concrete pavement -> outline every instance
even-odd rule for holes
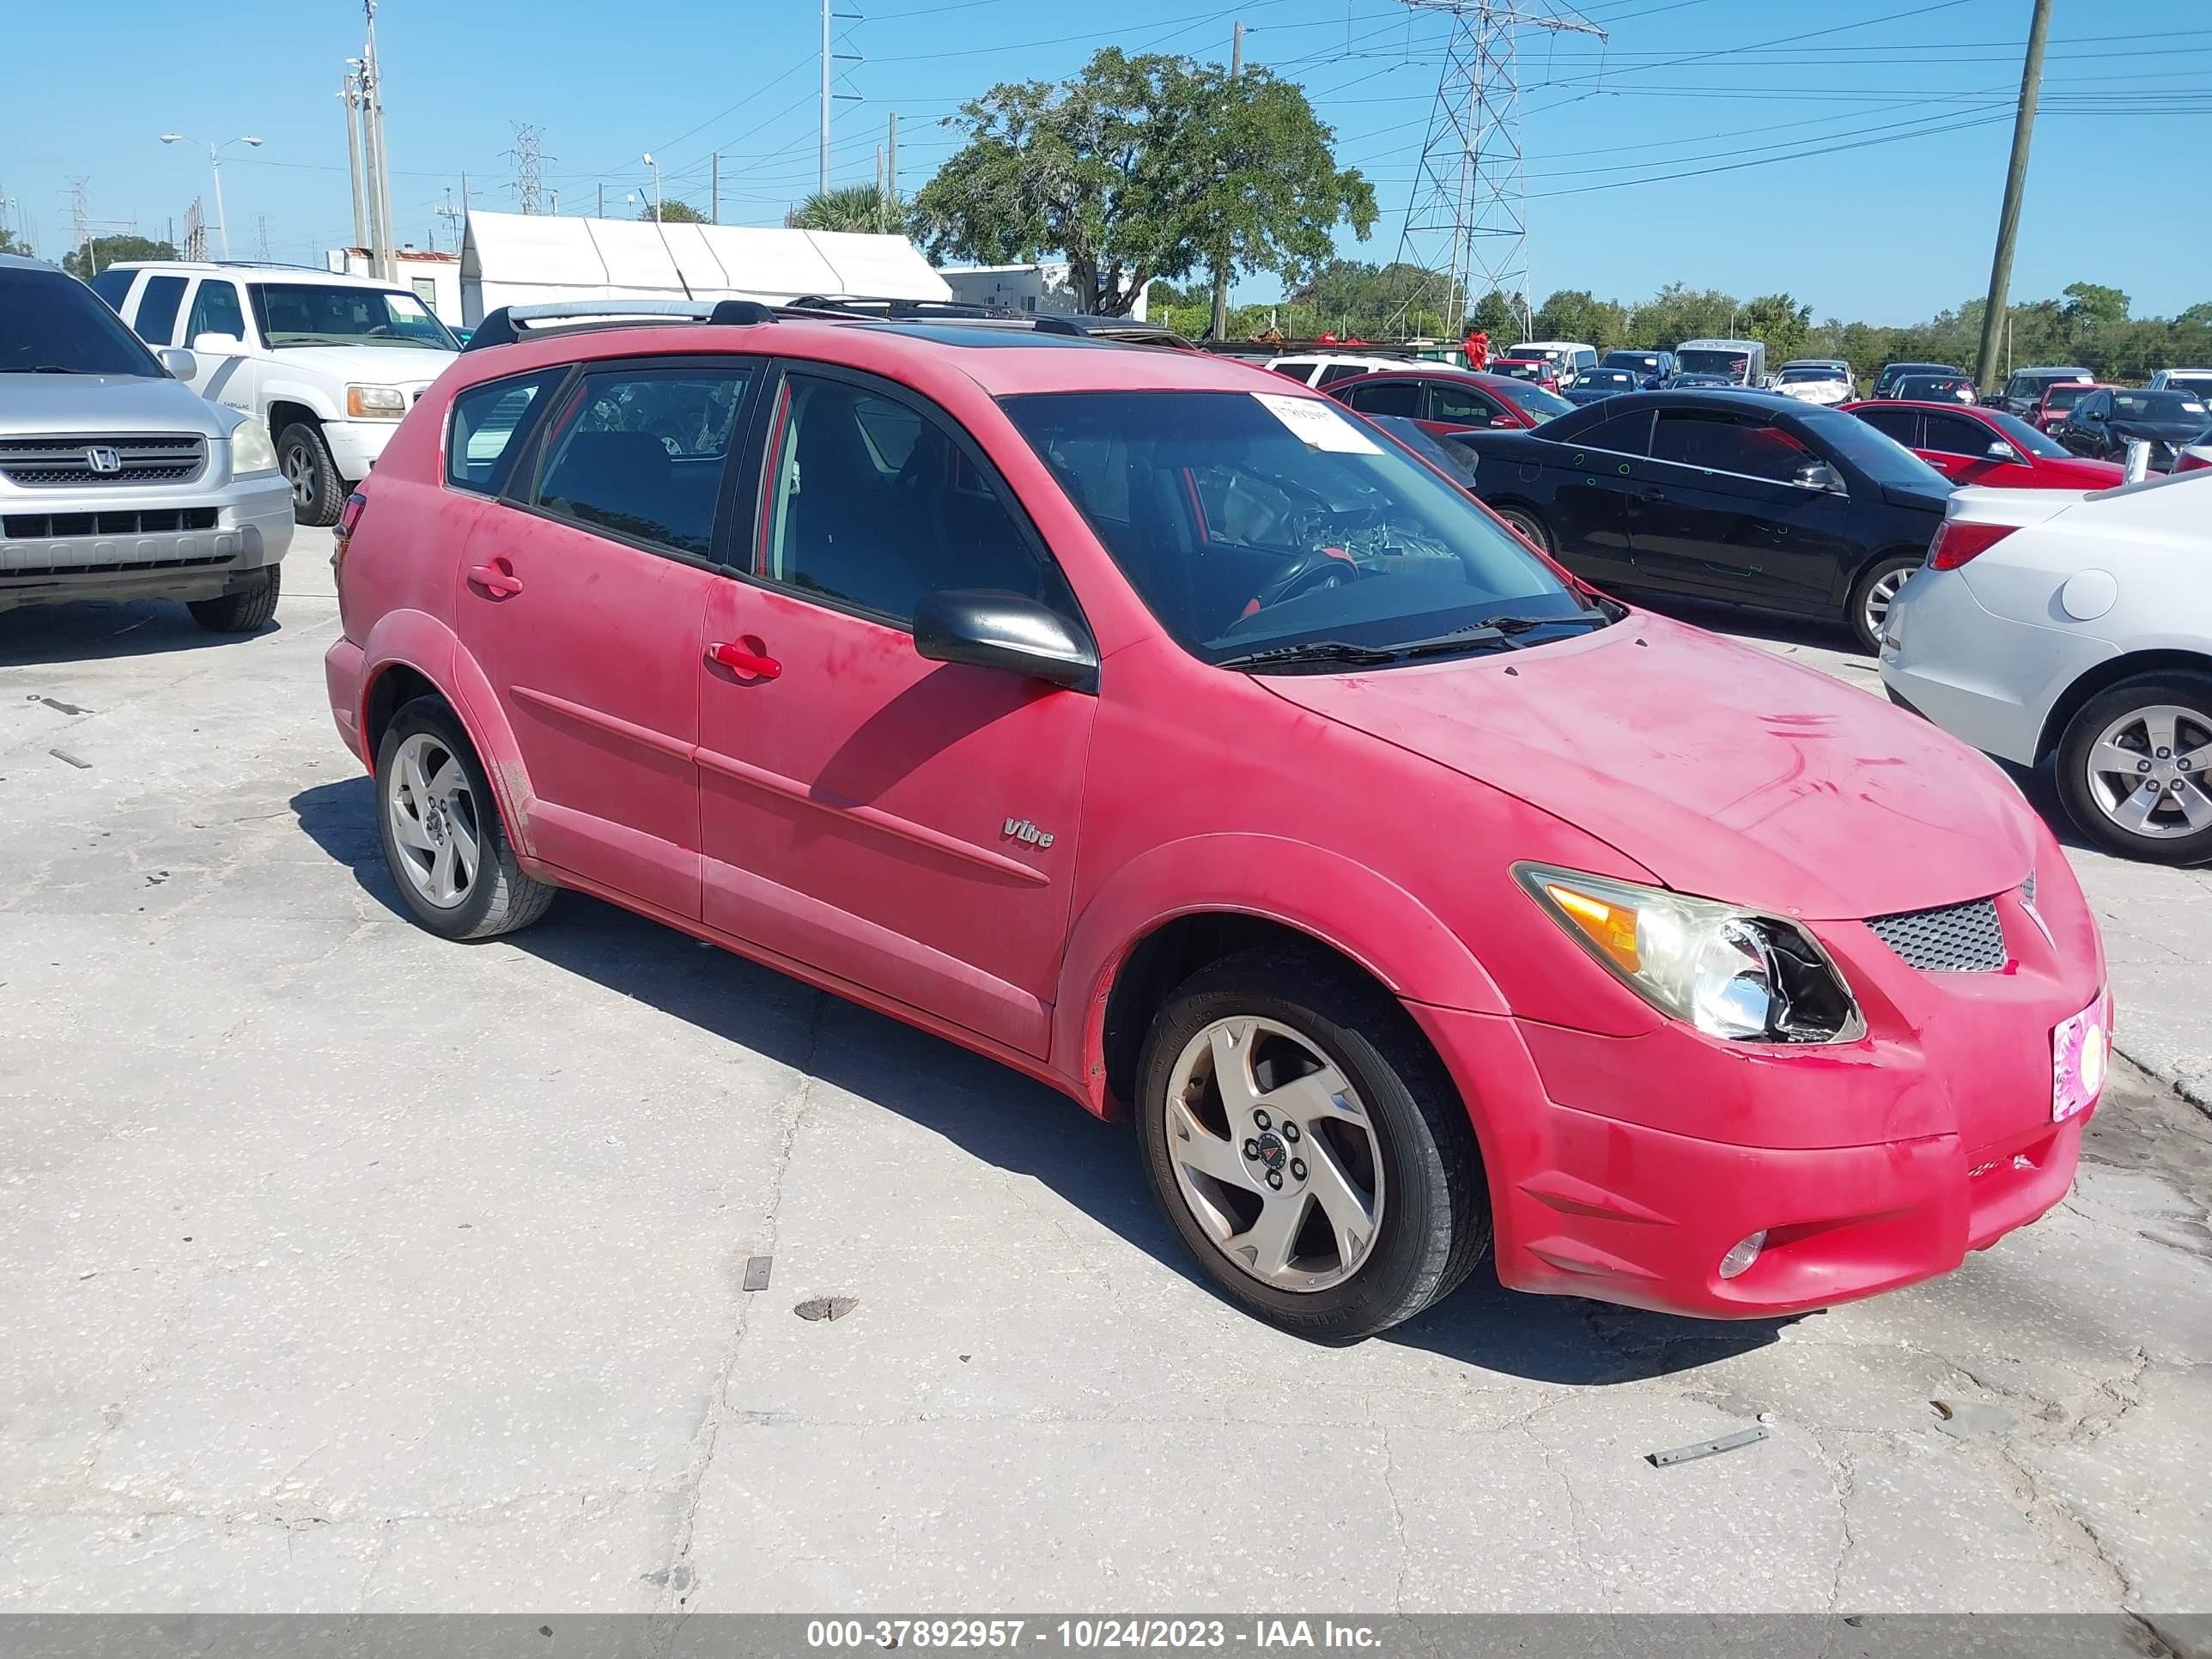
[[[1231,1313],[1193,1276],[1145,1187],[1130,1135],[966,1053],[576,895],[512,939],[456,947],[404,921],[378,855],[368,783],[328,728],[318,659],[337,626],[319,536],[302,532],[276,629],[240,642],[204,636],[173,606],[72,607],[0,617],[0,1609],[315,1610],[1158,1609],[2193,1611],[2212,1601],[2212,1125],[2149,1078],[2124,1068],[2095,1122],[2079,1189],[2058,1212],[1936,1285],[1793,1322],[1718,1326],[1505,1293],[1482,1279],[1385,1340],[1317,1350]],[[2202,881],[2075,854],[2112,941],[2126,1051],[2171,1076],[2205,1063]],[[1659,1471],[1642,1454],[1722,1434],[1766,1414],[1771,1437],[1741,1451]],[[834,1322],[793,1316],[819,1295],[859,1298]],[[775,1258],[768,1290],[742,1288],[753,1255]]]

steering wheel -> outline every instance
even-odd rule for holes
[[[1312,589],[1356,580],[1366,574],[1358,565],[1340,551],[1317,547],[1297,559],[1290,568],[1267,584],[1255,598],[1246,614],[1272,607]]]

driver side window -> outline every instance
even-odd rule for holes
[[[1660,411],[1652,450],[1653,458],[1705,470],[1740,474],[1780,483],[1789,482],[1799,467],[1816,459],[1795,437],[1778,427],[1730,416],[1693,410],[1667,410]]]

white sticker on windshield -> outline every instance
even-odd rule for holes
[[[395,316],[411,320],[424,318],[428,313],[417,296],[410,294],[389,293],[386,296],[391,310]]]
[[[1255,392],[1249,394],[1309,447],[1325,451],[1352,453],[1380,454],[1379,446],[1341,415],[1329,402],[1316,398]]]

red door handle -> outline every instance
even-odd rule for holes
[[[482,564],[471,568],[468,574],[471,581],[496,594],[506,596],[519,594],[524,589],[521,581],[498,564]]]
[[[781,676],[781,665],[779,660],[763,653],[756,652],[739,643],[714,643],[705,647],[708,660],[738,672],[764,679],[773,679]]]

